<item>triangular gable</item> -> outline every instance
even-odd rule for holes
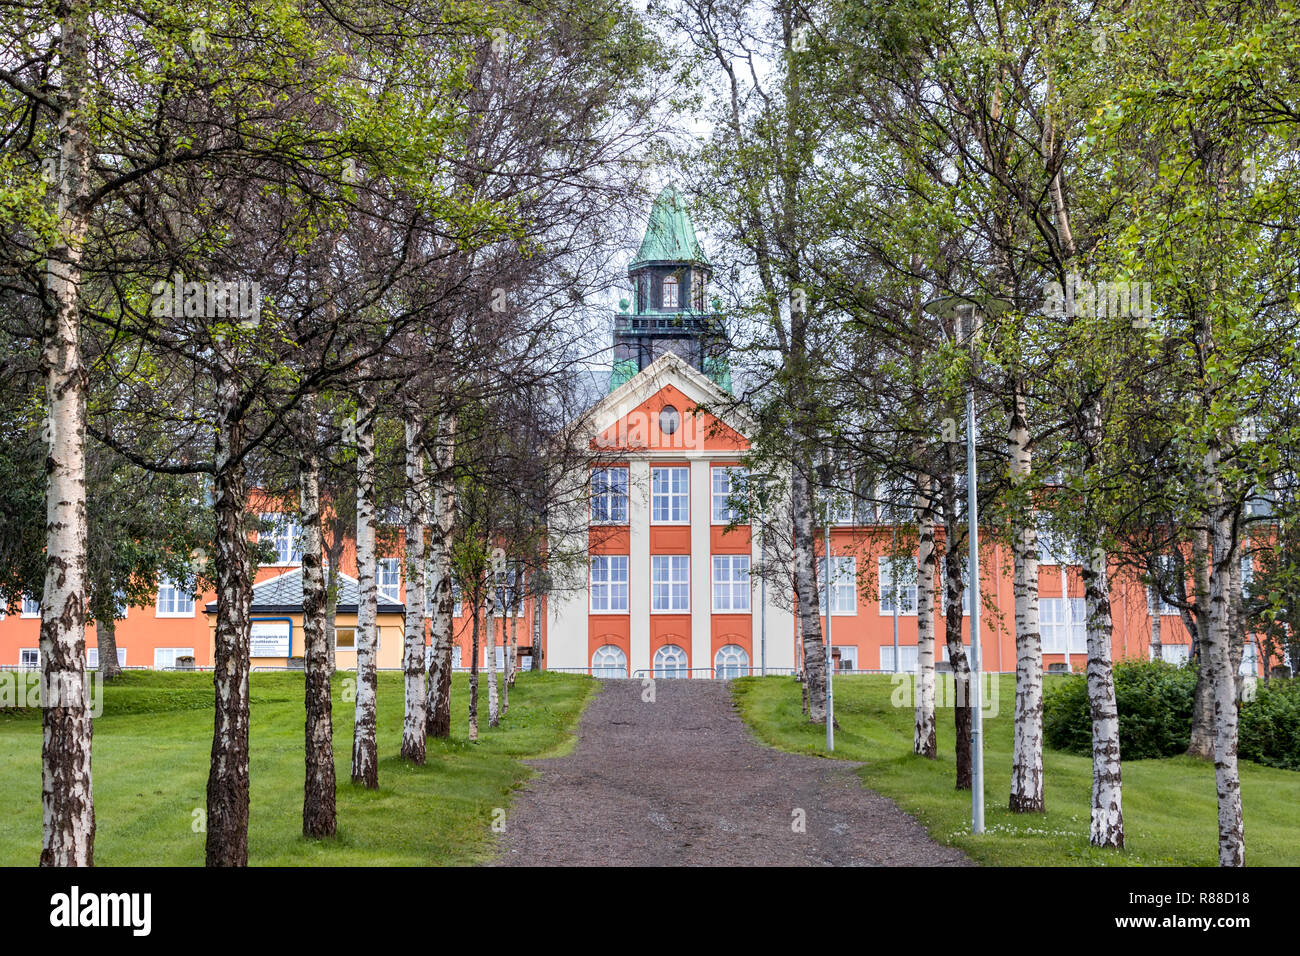
[[[708,376],[691,366],[675,353],[666,353],[594,405],[584,416],[587,434],[592,446],[625,449],[675,447],[685,449],[733,450],[747,447],[747,436],[754,424],[730,395],[718,387]],[[661,435],[658,422],[659,411],[668,403],[676,407],[682,420],[679,432],[672,436]],[[720,418],[708,413],[692,415],[690,411],[698,405],[727,408]]]

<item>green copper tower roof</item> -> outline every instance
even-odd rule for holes
[[[664,261],[692,262],[709,265],[708,260],[697,238],[691,218],[683,200],[674,187],[670,185],[662,190],[654,202],[650,213],[648,225],[639,249],[629,268],[634,269],[649,262]]]

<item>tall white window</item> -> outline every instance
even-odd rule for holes
[[[740,677],[749,676],[750,666],[748,654],[742,646],[732,644],[723,646],[716,654],[714,663],[716,679],[732,679]]]
[[[905,673],[915,673],[918,665],[918,647],[914,645],[899,645],[898,650],[898,665],[895,669],[894,658],[894,646],[890,644],[880,647],[880,667],[883,671]]]
[[[628,608],[628,563],[629,559],[627,555],[593,555],[591,559],[591,581],[590,588],[592,612],[626,612]]]
[[[653,676],[657,678],[689,678],[688,659],[684,650],[678,645],[669,644],[661,647],[656,651],[653,661]]]
[[[463,613],[463,604],[460,583],[453,577],[452,583],[453,613],[453,617],[461,617]]]
[[[917,568],[915,559],[905,556],[879,556],[878,562],[879,604],[881,616],[892,616],[897,602],[898,612],[900,616],[917,614]]]
[[[1080,565],[1081,561],[1076,549],[1066,535],[1044,528],[1039,528],[1037,539],[1040,565]]]
[[[22,648],[20,651],[20,668],[24,670],[40,670],[40,657],[38,648]]]
[[[855,556],[832,555],[832,569],[831,592],[833,612],[837,616],[857,614],[857,569]],[[825,562],[824,558],[817,561],[817,583],[820,613],[826,614],[826,589]]]
[[[674,275],[669,275],[663,279],[662,286],[662,304],[665,309],[678,307],[679,297],[679,279]]]
[[[194,657],[193,647],[185,648],[156,648],[154,652],[154,669],[168,669],[176,667],[177,659],[185,657]]]
[[[656,555],[651,557],[651,610],[658,612],[689,612],[690,557],[686,555]]]
[[[591,522],[596,523],[626,524],[628,520],[628,468],[624,467],[595,468],[591,475]]]
[[[301,552],[299,548],[300,525],[296,517],[278,513],[264,513],[260,515],[262,521],[271,523],[271,530],[261,536],[260,540],[270,543],[274,554],[274,563],[281,565],[293,565],[301,563]]]
[[[712,562],[713,612],[747,612],[751,610],[750,555],[714,555]]]
[[[970,607],[971,593],[968,563],[963,565],[961,579],[963,585],[962,594],[962,614],[967,617],[970,613]],[[942,613],[947,614],[947,559],[945,555],[940,562],[940,579],[939,590]]]
[[[622,649],[615,645],[602,645],[593,654],[591,665],[591,675],[600,678],[627,678],[628,674],[627,665],[627,659]]]
[[[1177,644],[1161,643],[1161,661],[1178,665],[1186,663],[1189,658],[1190,645],[1184,644]],[[1155,660],[1155,647],[1148,648],[1150,658]]]
[[[41,613],[39,598],[34,598],[27,595],[23,595],[21,609],[21,617],[27,618],[40,617]]]
[[[463,652],[460,645],[453,645],[452,665],[454,669],[458,669],[462,668],[462,658]]]
[[[689,521],[689,468],[678,466],[652,467],[651,473],[652,523],[685,523]]]
[[[712,496],[712,522],[716,524],[728,524],[744,519],[740,508],[731,507],[731,503],[743,493],[747,472],[744,468],[737,466],[723,466],[711,468]]]
[[[1086,601],[1082,598],[1071,598],[1067,599],[1061,598],[1040,598],[1040,628],[1042,636],[1042,652],[1047,653],[1066,653],[1068,632],[1068,653],[1075,654],[1087,653],[1086,632]]]
[[[832,651],[832,658],[835,662],[835,671],[847,671],[851,672],[857,670],[858,648],[854,646],[833,646]],[[833,656],[836,652],[840,655],[837,659]]]
[[[97,647],[92,648],[87,648],[87,665],[88,669],[98,669],[99,665],[99,651]],[[116,654],[119,667],[126,667],[127,652],[125,648],[118,648]]]
[[[401,603],[401,558],[382,558],[377,560],[377,589],[381,597],[391,603]]]
[[[195,604],[192,586],[182,582],[177,582],[164,576],[159,578],[156,617],[193,617]]]

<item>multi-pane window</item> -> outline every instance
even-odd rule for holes
[[[39,617],[41,614],[40,603],[39,599],[24,595],[22,599],[21,614],[22,617]]]
[[[835,671],[857,671],[857,646],[833,646],[832,651],[832,658],[835,663]],[[839,656],[835,657],[836,652]]]
[[[1068,636],[1068,652],[1072,654],[1087,653],[1086,631],[1086,604],[1083,598],[1058,598],[1040,598],[1040,625],[1043,653],[1066,653]]]
[[[628,520],[628,487],[629,473],[626,467],[595,468],[591,475],[591,522],[598,523],[626,524]]]
[[[1176,644],[1162,643],[1160,647],[1162,660],[1168,663],[1179,665],[1186,663],[1189,658],[1190,647],[1186,644]],[[1149,647],[1149,655],[1154,661],[1155,657],[1155,647]]]
[[[592,676],[600,678],[626,678],[628,675],[626,654],[617,645],[603,645],[594,652],[591,664],[591,669]]]
[[[192,587],[183,582],[177,582],[164,576],[159,579],[156,613],[158,617],[193,617],[195,604]]]
[[[381,597],[391,603],[401,603],[401,558],[382,558],[377,560],[377,589]]]
[[[20,651],[20,668],[24,670],[40,670],[39,648],[22,648]]]
[[[678,645],[668,644],[658,649],[654,656],[653,663],[654,667],[653,676],[657,678],[689,678],[688,659],[684,650]]]
[[[652,523],[685,523],[689,521],[689,468],[681,466],[667,466],[651,468],[651,487]]]
[[[628,610],[628,563],[629,559],[627,555],[594,555],[591,559],[591,611],[596,612],[620,612]]]
[[[674,309],[678,307],[679,297],[679,279],[674,275],[669,275],[663,279],[662,286],[662,304],[665,309]]]
[[[260,540],[271,545],[274,556],[273,563],[283,565],[301,564],[301,553],[299,546],[300,526],[297,518],[280,513],[264,513],[259,516],[263,522],[270,524],[271,530],[260,535]]]
[[[1162,589],[1173,598],[1176,592],[1176,584],[1178,573],[1175,560],[1172,555],[1158,555],[1155,559],[1153,570],[1155,581],[1148,589],[1148,612],[1153,615],[1158,614],[1162,616],[1176,615],[1180,612],[1174,605],[1167,603],[1161,593]]]
[[[750,555],[714,555],[712,562],[713,612],[748,612],[750,608],[751,593],[750,580]]]
[[[1040,565],[1078,565],[1082,563],[1076,549],[1066,535],[1043,528],[1039,528],[1037,538]]]
[[[743,520],[743,514],[740,508],[732,506],[743,492],[747,473],[743,467],[735,466],[724,466],[711,468],[712,494],[712,523],[727,524]]]
[[[715,656],[715,675],[717,679],[732,679],[749,675],[750,671],[749,657],[744,648],[737,645],[732,644],[721,647]]]
[[[686,612],[690,611],[689,590],[689,575],[690,558],[686,555],[656,555],[651,557],[651,611],[672,612]]]
[[[181,658],[193,658],[194,652],[192,647],[184,648],[156,648],[154,652],[154,669],[170,669],[177,667],[177,660]]]
[[[854,615],[857,610],[857,569],[855,556],[840,556],[832,555],[831,593],[833,613],[837,615]],[[817,566],[818,593],[820,613],[826,614],[826,580],[824,559],[819,559]]]
[[[99,651],[97,647],[95,648],[87,648],[87,668],[93,670],[99,669]],[[116,654],[119,667],[126,667],[127,652],[126,649],[118,648]]]
[[[878,557],[878,573],[880,614],[890,616],[894,614],[897,605],[899,615],[915,615],[917,611],[917,570],[916,561],[908,556],[889,556]]]
[[[914,645],[899,645],[898,650],[898,660],[896,668],[894,657],[894,648],[892,644],[880,647],[880,668],[885,671],[904,673],[915,673],[918,665],[918,647]]]

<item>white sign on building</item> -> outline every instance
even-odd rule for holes
[[[289,657],[292,625],[289,620],[253,620],[251,624],[250,649],[250,657]]]

